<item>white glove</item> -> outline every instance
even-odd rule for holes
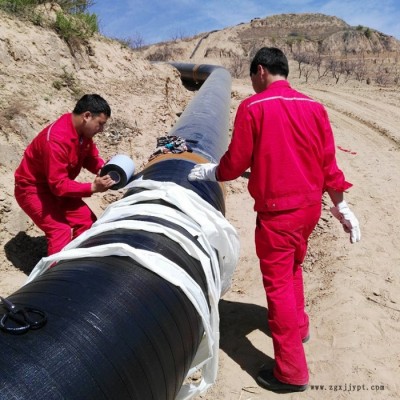
[[[188,175],[188,180],[190,181],[201,180],[212,181],[217,182],[216,175],[215,175],[218,164],[210,163],[206,163],[204,164],[196,164],[192,169]]]
[[[342,202],[338,203],[336,207],[331,207],[330,211],[331,211],[332,215],[338,219],[341,223],[345,232],[350,234],[350,239],[351,243],[355,243],[361,240],[361,234],[359,226],[359,221],[350,209],[344,199]]]

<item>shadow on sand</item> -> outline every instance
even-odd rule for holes
[[[47,255],[47,242],[45,236],[35,237],[31,237],[21,230],[17,235],[6,243],[4,247],[6,257],[14,266],[27,275],[29,275],[32,270],[39,260]]]
[[[267,315],[267,309],[258,305],[252,304],[228,301],[222,299],[219,303],[220,319],[220,348],[245,371],[251,376],[255,378],[257,375],[260,367],[264,364],[268,367],[273,367],[274,360],[256,348],[247,337],[254,331],[261,331],[266,335],[265,340],[271,340],[266,337],[270,337],[270,332],[268,328]]]

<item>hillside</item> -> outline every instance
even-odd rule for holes
[[[254,379],[261,364],[270,363],[273,352],[265,318],[266,306],[253,239],[255,219],[245,177],[226,185],[227,219],[237,228],[241,242],[241,254],[231,289],[220,302],[221,325],[220,366],[216,384],[200,398],[204,400],[285,399],[398,399],[400,395],[399,377],[400,317],[399,226],[400,139],[399,124],[400,92],[392,73],[398,66],[399,41],[378,32],[370,31],[383,50],[375,53],[371,47],[374,39],[364,40],[366,29],[351,28],[343,21],[334,17],[319,16],[317,21],[304,15],[292,15],[259,19],[192,38],[154,46],[137,51],[98,35],[74,52],[53,30],[17,20],[0,11],[0,296],[7,296],[22,286],[36,262],[45,254],[44,237],[17,205],[13,195],[13,174],[27,145],[43,126],[71,109],[81,94],[96,92],[105,97],[112,107],[112,117],[104,133],[95,138],[101,153],[106,159],[118,153],[130,154],[140,170],[156,147],[156,138],[168,133],[194,94],[185,89],[176,70],[165,64],[151,64],[147,59],[152,52],[160,52],[174,60],[218,64],[231,68],[237,55],[247,62],[253,48],[267,44],[281,45],[289,53],[291,69],[290,83],[326,105],[336,137],[338,162],[353,185],[346,198],[361,222],[362,240],[358,245],[351,245],[337,222],[328,212],[329,203],[325,198],[322,218],[311,239],[310,252],[305,264],[305,282],[307,293],[307,307],[311,320],[311,340],[306,346],[312,385],[325,385],[324,393],[310,389],[302,395],[268,393],[258,387]],[[357,58],[362,52],[371,59],[371,65],[387,64],[391,79],[381,85],[370,75],[370,84],[364,79],[336,79],[331,73],[318,80],[316,69],[306,82],[287,40],[292,37],[299,51],[314,49],[320,39],[324,58],[336,52],[343,58],[343,36],[346,31],[358,38],[353,44]],[[240,101],[251,94],[252,90],[245,66],[242,79],[232,79],[231,122]],[[100,216],[106,205],[123,196],[122,190],[95,195],[87,201]],[[345,389],[345,384],[364,386],[360,391]],[[84,173],[78,179],[92,179]]]
[[[248,23],[244,23],[228,28],[170,42],[153,45],[142,50],[144,57],[151,60],[162,60],[166,58],[180,61],[189,59],[197,63],[218,63],[228,68],[235,77],[245,77],[248,73],[248,64],[257,49],[263,46],[273,46],[281,48],[291,60],[297,61],[300,77],[324,82],[332,78],[343,81],[354,80],[361,82],[375,82],[379,84],[400,84],[400,66],[399,61],[400,41],[393,37],[367,27],[359,26],[353,27],[338,18],[321,14],[282,14],[261,19],[257,18]]]

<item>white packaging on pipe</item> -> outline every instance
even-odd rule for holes
[[[187,376],[201,369],[203,377],[197,382],[185,383],[177,395],[177,400],[189,400],[203,393],[214,384],[217,376],[219,341],[220,337],[218,303],[219,299],[229,288],[234,270],[238,262],[240,245],[238,235],[235,229],[222,214],[195,193],[172,182],[162,182],[147,180],[139,180],[130,183],[129,187],[143,188],[147,190],[125,197],[109,205],[101,217],[93,224],[92,228],[83,233],[67,245],[61,252],[42,258],[30,274],[26,283],[30,282],[50,268],[53,263],[62,260],[111,255],[128,256],[174,285],[180,287],[200,315],[205,332]],[[204,293],[197,283],[180,267],[160,254],[134,248],[124,243],[113,243],[87,248],[77,247],[85,240],[102,232],[111,231],[118,228],[149,231],[162,233],[181,245],[187,253],[201,262],[207,281],[208,293]],[[120,220],[136,214],[153,215],[176,222],[197,237],[202,246],[207,252],[207,256],[177,231],[151,222]],[[167,206],[155,204],[136,204],[155,199],[161,199],[176,206],[179,210]],[[208,309],[207,298],[210,304],[210,310]]]

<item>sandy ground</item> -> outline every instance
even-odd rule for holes
[[[400,241],[398,233],[400,225],[399,190],[400,172],[400,94],[398,88],[382,88],[358,84],[337,85],[313,82],[306,84],[293,79],[295,86],[326,105],[335,132],[339,165],[354,186],[345,197],[360,221],[362,234],[361,242],[352,246],[340,225],[329,213],[329,201],[324,198],[324,212],[310,242],[310,250],[304,266],[308,310],[311,322],[311,339],[305,346],[310,372],[310,387],[305,393],[279,395],[267,392],[256,385],[255,377],[261,364],[272,363],[273,352],[266,319],[266,303],[254,247],[253,234],[255,219],[252,201],[247,192],[245,177],[227,184],[226,217],[238,231],[241,243],[240,259],[235,272],[231,289],[220,301],[221,333],[219,372],[215,385],[199,398],[207,400],[294,399],[400,399],[400,269]],[[33,27],[27,33],[25,25],[2,18],[0,33],[12,39],[7,50],[0,41],[0,85],[2,89],[0,143],[0,225],[0,295],[7,296],[22,286],[33,267],[46,250],[43,235],[18,208],[13,197],[12,175],[26,146],[40,128],[73,106],[74,101],[69,87],[58,91],[48,84],[62,73],[61,65],[73,71],[85,91],[96,91],[108,98],[113,109],[112,123],[98,142],[101,153],[106,157],[123,152],[131,155],[140,170],[154,149],[157,137],[167,133],[193,94],[186,92],[173,68],[149,65],[124,49],[104,42],[93,44],[96,57],[70,59],[66,46],[54,35]],[[234,80],[232,90],[232,120],[240,100],[251,94],[250,81]],[[122,196],[122,191],[93,196],[88,202],[99,216],[107,204]],[[20,99],[19,111],[10,119],[3,118],[15,99]],[[27,46],[26,34],[33,45]]]

